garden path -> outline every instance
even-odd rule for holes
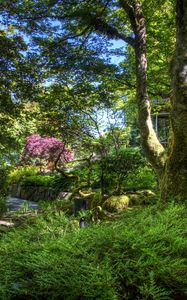
[[[20,210],[24,205],[28,206],[28,209],[37,209],[38,207],[38,203],[31,201],[26,200],[19,198],[9,196],[7,200],[8,208],[8,210],[14,212]]]

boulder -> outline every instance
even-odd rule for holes
[[[122,211],[128,207],[130,199],[128,195],[120,195],[118,196],[112,196],[105,201],[103,205],[103,208],[107,210],[108,212],[112,212],[112,213],[116,212],[118,213]]]
[[[130,204],[148,204],[155,203],[156,199],[157,199],[157,195],[154,192],[150,190],[141,190],[131,193],[127,193],[127,195],[130,199]]]

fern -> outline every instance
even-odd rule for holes
[[[185,222],[186,224],[186,209],[182,206],[171,205],[165,210],[159,212],[156,207],[128,210],[117,220],[102,222],[96,225],[90,225],[83,229],[79,229],[78,220],[72,217],[68,218],[64,213],[60,212],[53,206],[43,208],[43,214],[38,214],[35,219],[30,220],[23,226],[3,235],[0,240],[0,299],[6,300],[21,299],[39,300],[37,299],[56,300],[63,299],[70,300],[85,299],[118,300],[125,299],[130,300],[135,299],[146,300],[170,300],[184,299],[187,295],[186,257],[187,245]],[[19,289],[15,289],[13,283],[19,283]]]
[[[159,286],[155,281],[154,277],[154,273],[152,272],[150,272],[149,277],[150,275],[149,281],[148,281],[140,286],[140,291],[142,298],[142,299],[147,300],[145,299],[162,300],[172,300],[172,298],[170,296],[170,292],[164,288]]]

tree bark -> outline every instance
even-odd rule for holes
[[[131,26],[135,36],[135,43],[134,50],[135,48],[136,66],[136,75],[137,81],[136,85],[137,87],[136,94],[138,107],[139,123],[140,128],[141,136],[142,147],[144,151],[146,157],[151,164],[154,169],[160,181],[162,176],[166,158],[165,157],[165,151],[163,147],[159,141],[153,128],[151,117],[151,108],[147,88],[147,62],[146,39],[146,32],[145,19],[143,14],[141,5],[140,1],[136,0],[132,0],[131,3],[132,6],[128,5],[126,1],[121,0],[120,3],[125,10],[129,17],[131,24]]]
[[[172,138],[170,149],[161,186],[161,201],[164,202],[170,198],[174,199],[181,202],[187,201],[187,0],[177,0],[176,13],[177,11],[176,22],[176,49],[175,58],[173,64],[172,76],[173,94],[171,105],[171,116]]]

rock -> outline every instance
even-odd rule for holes
[[[128,207],[129,201],[130,200],[129,196],[125,195],[121,195],[119,196],[112,196],[105,201],[103,205],[103,208],[107,210],[109,212],[118,212],[118,213],[122,211]]]
[[[8,227],[13,227],[14,225],[14,223],[5,221],[1,221],[0,219],[0,225],[2,225]]]
[[[140,190],[132,193],[128,193],[126,194],[130,199],[130,204],[145,204],[154,203],[156,201],[157,197],[157,196],[153,191],[149,190]]]
[[[69,200],[71,198],[72,194],[73,193],[65,192],[60,192],[58,195],[57,199],[64,200],[62,199],[66,200]]]

